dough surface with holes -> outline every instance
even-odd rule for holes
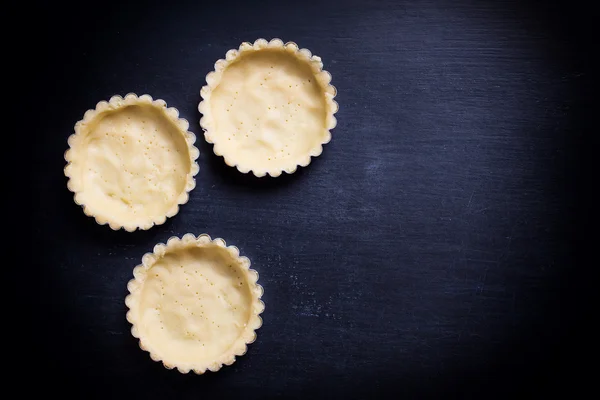
[[[251,316],[252,297],[245,273],[226,249],[215,245],[198,248],[191,248],[166,253],[149,269],[140,295],[139,306],[140,322],[138,326],[140,336],[150,344],[159,357],[175,363],[199,363],[215,359],[227,351],[244,330]]]
[[[276,50],[263,50],[242,55],[225,70],[219,84],[213,91],[209,106],[215,122],[213,138],[221,150],[240,165],[259,170],[282,169],[289,165],[290,160],[299,161],[313,149],[321,144],[329,134],[326,125],[326,107],[324,93],[309,65],[288,52]]]
[[[87,125],[82,148],[77,155],[78,159],[76,175],[81,181],[82,190],[79,198],[93,214],[109,215],[114,219],[135,224],[164,215],[176,202],[179,195],[184,191],[191,165],[187,142],[174,123],[159,109],[150,105],[133,105],[102,113]]]

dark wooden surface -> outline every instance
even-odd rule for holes
[[[43,32],[36,45],[40,77],[36,89],[43,101],[35,104],[35,155],[33,232],[43,247],[33,255],[38,262],[40,323],[48,332],[38,344],[44,368],[59,375],[50,390],[86,398],[105,393],[111,398],[277,398],[362,398],[404,395],[447,397],[496,396],[548,389],[563,379],[563,347],[580,322],[575,276],[578,267],[575,224],[580,195],[576,152],[583,136],[589,86],[584,49],[578,38],[585,11],[572,12],[568,5],[497,1],[350,1],[172,3],[111,5],[94,12],[89,4],[40,6]],[[157,243],[189,232],[221,237],[251,259],[265,290],[264,324],[246,356],[215,374],[195,376],[165,370],[138,348],[125,319],[126,284],[143,255]],[[260,37],[289,39],[321,56],[338,90],[338,124],[322,156],[294,175],[260,180],[226,167],[202,138],[197,107],[205,76],[229,49]],[[198,137],[200,172],[189,202],[176,217],[146,232],[115,232],[85,217],[66,188],[63,154],[75,122],[99,101],[130,92],[147,93],[178,108]]]

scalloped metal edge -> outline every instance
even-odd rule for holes
[[[213,152],[218,156],[223,157],[225,162],[228,166],[235,167],[242,173],[252,172],[256,177],[262,177],[268,174],[272,177],[278,177],[284,172],[291,174],[296,172],[298,166],[305,167],[309,165],[312,157],[317,157],[322,154],[323,146],[331,141],[331,131],[338,124],[334,115],[339,109],[339,105],[334,99],[337,94],[335,86],[331,85],[331,74],[323,69],[323,64],[320,57],[313,55],[309,50],[304,48],[300,49],[295,42],[284,42],[276,37],[269,41],[260,37],[254,43],[244,42],[238,48],[227,51],[225,59],[219,59],[214,66],[214,71],[209,72],[206,76],[207,85],[203,86],[200,92],[202,99],[198,106],[199,112],[203,115],[200,121],[200,125],[204,132],[205,141],[213,145]],[[299,161],[295,161],[285,168],[262,171],[257,171],[240,167],[238,163],[229,156],[220,151],[211,134],[213,122],[208,103],[213,89],[219,85],[223,71],[244,52],[259,51],[265,49],[279,49],[295,54],[298,59],[306,61],[310,65],[317,80],[323,88],[327,106],[326,124],[327,134],[325,139],[317,146],[313,148]]]
[[[261,298],[264,293],[263,287],[257,283],[259,276],[257,271],[250,268],[251,262],[246,256],[240,256],[239,249],[235,246],[227,246],[225,240],[218,238],[213,239],[207,234],[201,234],[197,236],[191,233],[186,233],[181,239],[175,236],[170,237],[165,244],[159,243],[154,246],[152,253],[146,253],[142,258],[142,263],[133,269],[134,278],[128,282],[127,287],[130,294],[126,296],[125,303],[129,310],[126,315],[127,320],[132,324],[131,332],[132,336],[138,339],[140,348],[148,353],[153,361],[160,362],[168,369],[176,369],[181,373],[187,374],[191,371],[199,375],[204,374],[207,370],[215,372],[221,369],[223,365],[230,365],[234,363],[237,356],[243,356],[247,351],[247,347],[256,340],[256,332],[262,325],[260,314],[264,312],[265,305]],[[178,365],[160,358],[152,349],[150,344],[144,341],[137,329],[136,301],[145,281],[147,272],[155,263],[159,259],[168,252],[195,247],[200,247],[211,244],[227,249],[233,258],[237,260],[241,270],[246,272],[246,276],[252,298],[251,313],[245,329],[227,351],[218,358],[209,363]]]
[[[75,124],[74,133],[68,137],[69,148],[64,152],[64,158],[67,164],[64,168],[64,174],[68,178],[67,187],[74,195],[74,202],[83,208],[84,214],[95,219],[96,223],[103,225],[108,224],[112,230],[123,229],[131,233],[137,229],[146,230],[155,225],[161,225],[169,218],[179,213],[179,206],[188,202],[190,193],[196,186],[195,177],[199,171],[199,166],[196,161],[199,156],[199,151],[194,145],[196,138],[195,134],[189,131],[189,122],[185,119],[179,117],[179,111],[173,107],[167,108],[165,100],[159,99],[154,100],[150,95],[145,94],[138,97],[135,93],[129,93],[123,97],[116,95],[112,96],[108,101],[101,101],[97,103],[96,108],[86,111],[83,118]],[[151,105],[163,111],[166,116],[171,120],[183,135],[188,146],[191,167],[188,173],[185,189],[179,196],[176,203],[161,217],[150,219],[144,224],[122,224],[116,221],[109,221],[110,217],[96,215],[77,197],[81,190],[72,178],[73,168],[73,152],[77,150],[78,143],[85,131],[85,126],[100,114],[106,112],[115,111],[127,106],[136,104],[144,104]]]

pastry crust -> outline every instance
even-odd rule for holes
[[[82,206],[85,214],[94,217],[98,224],[108,224],[114,230],[122,228],[128,231],[138,229],[148,229],[154,225],[164,224],[166,218],[176,215],[180,205],[188,201],[189,193],[195,186],[195,176],[199,169],[196,159],[200,153],[194,145],[195,135],[187,130],[190,124],[184,119],[180,119],[178,109],[167,107],[163,100],[154,100],[148,95],[127,94],[124,98],[114,95],[108,102],[100,101],[94,110],[88,110],[81,121],[75,125],[75,133],[68,138],[69,149],[65,153],[66,166],[63,173],[69,178],[67,186],[74,194],[75,203]]]
[[[250,268],[250,259],[239,256],[239,250],[234,246],[226,246],[225,241],[219,238],[212,240],[206,233],[197,237],[188,233],[181,238],[171,237],[166,244],[159,243],[154,247],[154,251],[143,256],[142,263],[133,270],[134,278],[128,284],[129,294],[125,301],[128,308],[127,319],[132,325],[131,334],[138,339],[141,349],[149,352],[153,361],[161,361],[167,369],[177,368],[181,373],[193,372],[201,374],[208,370],[217,371],[224,365],[231,365],[236,357],[246,353],[247,345],[256,339],[255,331],[263,324],[260,315],[264,310],[264,304],[260,299],[263,293],[262,287],[257,283],[258,273]]]
[[[300,166],[307,166],[312,158],[322,154],[323,146],[331,140],[330,130],[336,126],[335,114],[339,105],[333,100],[337,90],[330,84],[331,76],[323,67],[320,57],[312,55],[308,49],[301,49],[293,42],[283,43],[279,38],[268,42],[264,39],[257,39],[254,44],[242,43],[238,49],[228,50],[226,58],[216,61],[214,71],[209,73],[206,78],[207,85],[200,90],[203,101],[199,104],[199,110],[203,115],[200,121],[207,142],[214,144],[214,154],[223,157],[227,165],[236,167],[242,173],[253,172],[258,178],[268,174],[276,178],[284,171],[291,174]]]

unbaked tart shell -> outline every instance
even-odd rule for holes
[[[238,49],[228,50],[225,58],[217,61],[212,72],[206,76],[207,85],[201,89],[202,100],[198,107],[203,116],[200,121],[206,141],[214,145],[213,152],[222,157],[227,165],[236,167],[242,173],[253,172],[258,178],[269,174],[276,178],[283,172],[291,174],[300,166],[306,166],[323,151],[323,145],[331,140],[330,130],[336,126],[335,114],[339,106],[334,100],[336,89],[330,84],[331,75],[323,69],[321,58],[292,42],[284,43],[279,39],[270,40],[259,39],[252,43],[242,43]]]
[[[262,287],[257,283],[258,273],[250,268],[250,259],[240,256],[236,246],[227,246],[224,240],[219,238],[211,240],[210,236],[203,234],[197,237],[192,234],[186,234],[180,239],[172,236],[165,244],[156,244],[153,253],[144,254],[141,264],[133,270],[134,278],[128,284],[129,293],[125,301],[128,308],[127,319],[132,325],[131,334],[138,339],[140,347],[149,353],[153,361],[161,361],[167,369],[177,368],[182,374],[192,371],[202,375],[206,370],[217,371],[224,365],[231,365],[237,357],[246,353],[248,345],[256,339],[256,331],[262,324],[261,314],[265,305],[260,299],[263,293]]]
[[[188,201],[189,193],[195,186],[195,176],[200,168],[196,162],[199,152],[194,145],[195,135],[188,131],[189,123],[180,117],[176,108],[167,108],[165,101],[146,95],[129,94],[124,97],[114,95],[108,102],[100,101],[95,109],[86,111],[82,120],[75,124],[75,133],[68,138],[69,149],[65,153],[66,166],[64,172],[69,179],[67,185],[74,194],[74,202],[83,207],[84,214],[94,217],[98,224],[108,224],[114,230],[122,228],[128,231],[138,229],[148,229],[154,225],[164,224],[166,218],[176,215],[180,206]]]

